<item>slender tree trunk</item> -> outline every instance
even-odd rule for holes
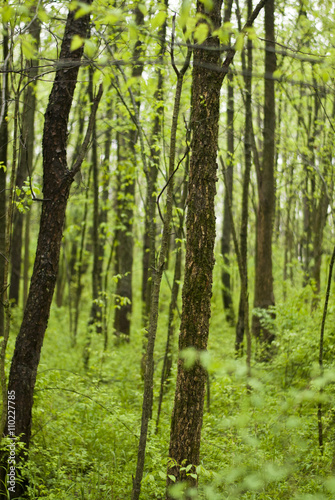
[[[57,276],[59,257],[66,207],[71,184],[75,173],[80,167],[89,142],[89,131],[74,170],[68,170],[66,157],[67,135],[67,126],[83,50],[83,46],[75,51],[70,50],[72,38],[77,35],[84,38],[88,35],[89,19],[88,15],[75,19],[76,11],[70,11],[67,20],[60,55],[59,63],[45,116],[43,140],[43,201],[36,255],[32,279],[23,319],[16,343],[10,370],[8,389],[11,394],[15,394],[16,421],[14,433],[21,436],[21,440],[28,449],[30,443],[33,397],[39,360]],[[3,474],[7,467],[7,456],[5,453],[2,457],[2,476],[1,487],[4,494],[5,478]],[[17,482],[15,492],[11,497],[18,497],[24,493],[25,485]],[[9,435],[9,431],[6,424],[5,434]],[[95,112],[100,97],[96,101]]]
[[[22,135],[20,141],[20,152],[16,180],[16,185],[20,190],[28,175],[32,177],[35,131],[34,122],[36,102],[36,83],[34,80],[38,73],[39,60],[35,58],[27,62],[26,70],[28,74],[28,78],[33,81],[28,86],[24,95],[24,102],[22,118]],[[17,209],[14,216],[14,222],[12,242],[11,262],[12,268],[9,298],[13,300],[15,304],[19,304],[19,295],[21,278],[22,248],[22,238],[24,214]],[[35,18],[29,25],[29,32],[35,42],[34,49],[38,51],[40,40],[40,35],[41,27],[39,19]]]
[[[276,68],[276,59],[274,41],[274,0],[268,0],[265,6],[265,36],[266,40],[265,65],[264,113],[263,152],[261,170],[257,169],[258,197],[258,203],[256,233],[256,254],[255,287],[254,308],[259,309],[259,314],[253,316],[252,325],[253,334],[260,342],[262,352],[261,357],[265,360],[269,355],[268,350],[271,343],[274,339],[274,335],[262,322],[260,310],[266,310],[275,304],[273,288],[272,253],[272,245],[273,223],[275,207],[275,186],[274,171],[275,149],[275,95],[274,82],[272,75]]]
[[[147,189],[145,207],[145,225],[143,243],[142,272],[142,323],[146,326],[150,311],[152,280],[152,269],[155,263],[156,217],[156,204],[154,199],[156,190],[156,186],[161,153],[160,148],[161,125],[164,108],[163,104],[164,90],[164,77],[162,68],[159,66],[157,70],[157,88],[155,92],[155,99],[157,103],[157,107],[151,135],[150,158],[147,175]],[[166,48],[166,28],[167,24],[165,20],[159,31],[160,47],[158,57],[159,63],[163,65],[163,59]],[[165,6],[168,7],[168,0],[165,0]]]
[[[25,216],[24,239],[24,250],[23,273],[23,309],[25,309],[26,304],[28,296],[29,281],[30,259],[29,248],[30,250],[30,226],[31,214],[30,209]]]
[[[98,163],[97,136],[96,119],[93,124],[92,137],[92,144],[91,157],[93,176],[93,216],[92,233],[93,255],[92,278],[92,299],[90,315],[87,327],[86,341],[83,354],[84,368],[87,369],[89,364],[91,338],[94,331],[98,333],[102,333],[102,308],[99,303],[102,285],[102,265],[103,263],[100,237],[99,232],[100,223],[99,204],[99,178]],[[93,85],[93,68],[89,69],[89,94],[92,105],[94,100]]]
[[[144,466],[148,429],[149,423],[152,413],[153,391],[153,376],[154,372],[153,359],[155,342],[157,330],[159,302],[160,289],[162,277],[166,261],[167,249],[169,244],[173,202],[173,196],[177,130],[181,96],[184,76],[189,66],[191,54],[191,49],[187,48],[187,55],[183,66],[180,72],[176,67],[174,61],[174,53],[173,49],[174,41],[174,28],[173,26],[172,50],[171,54],[173,67],[177,75],[177,83],[175,95],[170,142],[170,152],[168,176],[166,200],[166,210],[163,227],[161,242],[161,247],[157,267],[153,273],[153,279],[150,312],[147,340],[147,346],[145,359],[144,388],[142,411],[140,440],[139,441],[137,461],[136,474],[133,479],[132,500],[138,500],[140,495]]]
[[[229,73],[227,78],[228,84],[227,118],[227,151],[226,170],[227,188],[228,192],[225,193],[224,204],[223,226],[221,242],[221,251],[223,258],[222,283],[223,289],[222,287],[223,304],[227,320],[230,325],[234,325],[234,311],[231,292],[231,283],[229,266],[231,262],[229,258],[231,242],[231,220],[229,214],[229,200],[233,200],[233,180],[234,158],[235,149],[234,146],[234,86],[232,73]]]
[[[166,345],[161,376],[161,384],[158,405],[156,424],[156,434],[158,431],[161,409],[163,398],[171,373],[173,360],[172,357],[172,346],[175,328],[175,315],[178,308],[178,297],[182,272],[182,242],[184,234],[184,224],[186,205],[187,188],[188,184],[187,180],[189,168],[189,156],[187,156],[187,165],[185,169],[185,173],[183,183],[183,190],[182,195],[177,206],[183,211],[179,215],[179,222],[176,231],[175,239],[176,243],[174,276],[171,291],[171,298],[169,308],[168,323],[168,327]]]
[[[118,222],[121,226],[117,232],[117,246],[116,250],[117,254],[116,262],[118,265],[116,272],[119,276],[115,292],[116,296],[116,307],[114,321],[114,328],[116,336],[122,336],[129,341],[132,309],[132,278],[133,256],[133,227],[135,192],[135,174],[136,144],[138,136],[138,131],[133,127],[127,134],[118,133],[118,169],[119,183],[122,195],[118,194]],[[132,72],[132,77],[141,77],[143,70],[143,63],[140,59],[143,50],[142,43],[139,39],[134,46],[133,57],[134,64]],[[137,7],[135,10],[137,26],[141,26],[144,21],[144,15]],[[139,111],[139,99],[136,104]]]
[[[75,347],[77,342],[78,325],[80,312],[80,302],[82,290],[83,286],[81,280],[84,273],[86,271],[87,265],[84,261],[85,240],[87,224],[88,208],[88,201],[91,178],[92,167],[89,170],[86,190],[85,197],[83,219],[81,226],[80,245],[78,258],[76,268],[75,290],[74,309],[74,322],[72,339],[71,343],[72,347]]]
[[[247,65],[245,62],[244,51],[242,55],[245,88],[245,133],[244,148],[245,168],[243,178],[242,207],[240,234],[240,247],[242,274],[245,285],[248,287],[248,231],[249,209],[249,194],[250,176],[252,164],[252,69],[253,65],[252,52],[252,41],[248,38],[247,47]],[[249,326],[249,319],[246,315],[246,309],[245,296],[248,296],[248,290],[244,291],[241,285],[239,304],[238,320],[236,326],[235,351],[237,356],[243,352],[243,343],[245,327],[246,320]],[[250,17],[252,10],[252,0],[248,0],[248,17]]]

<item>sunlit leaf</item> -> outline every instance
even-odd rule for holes
[[[74,51],[80,48],[84,43],[84,39],[82,38],[78,35],[74,35],[72,41],[71,40],[71,45],[70,50],[73,51]]]

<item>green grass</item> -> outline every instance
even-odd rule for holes
[[[331,499],[335,497],[334,456],[334,349],[333,345],[334,299],[331,299],[329,316],[327,320],[325,351],[325,377],[320,379],[317,363],[319,330],[321,311],[310,315],[308,290],[302,292],[291,287],[286,304],[278,302],[275,321],[277,352],[273,362],[268,364],[252,363],[251,394],[246,389],[245,358],[234,360],[234,330],[226,324],[222,310],[220,288],[216,277],[213,296],[213,306],[209,346],[210,412],[205,404],[199,472],[199,489],[194,498],[213,500],[232,499],[284,500]],[[143,384],[140,373],[143,332],[140,319],[139,292],[137,288],[131,338],[130,343],[116,345],[111,334],[107,352],[103,352],[103,337],[93,336],[89,371],[83,369],[82,355],[85,339],[89,302],[84,299],[76,348],[71,348],[68,309],[53,307],[43,348],[36,386],[33,414],[33,431],[29,461],[24,472],[30,477],[29,499],[50,499],[118,500],[131,498],[132,477],[135,473],[141,414]],[[174,390],[173,380],[164,399],[159,431],[154,433],[162,360],[165,343],[169,290],[165,281],[162,290],[161,314],[156,345],[153,421],[149,431],[145,469],[142,485],[142,499],[164,499],[165,478]],[[320,454],[318,445],[317,402],[323,401],[325,445],[324,456]],[[21,321],[17,314],[12,322],[14,332]],[[177,498],[184,498],[182,488],[178,486],[175,492]],[[9,353],[13,350],[14,340],[12,335]],[[178,348],[176,334],[174,352]]]

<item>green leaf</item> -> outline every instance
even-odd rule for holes
[[[170,475],[169,473],[168,477],[174,482],[176,481],[176,477],[174,475]]]
[[[160,10],[156,15],[151,21],[151,25],[153,29],[156,29],[163,25],[165,21],[167,15],[165,10]]]
[[[88,39],[85,44],[85,53],[89,58],[93,58],[96,52],[97,48],[96,44],[92,39]]]
[[[192,3],[191,0],[184,0],[182,3],[182,4],[179,17],[179,25],[183,30],[186,25],[190,17],[190,11]]]
[[[242,51],[243,50],[244,42],[244,38],[245,34],[243,33],[239,33],[236,40],[235,47],[236,52]]]
[[[21,41],[22,51],[23,55],[28,59],[32,59],[34,57],[34,53],[35,53],[34,47],[26,37],[23,37]]]
[[[138,8],[143,15],[145,16],[149,13],[148,12],[147,8],[145,4],[138,4]]]
[[[5,5],[2,9],[2,19],[3,23],[7,23],[11,18],[13,15],[14,11],[12,7],[7,5]]]
[[[185,349],[180,352],[180,356],[184,361],[184,365],[186,369],[191,369],[195,363],[198,359],[198,352],[194,347],[190,347]]]
[[[108,15],[103,18],[103,21],[107,24],[114,24],[118,22],[122,17],[122,11],[119,9],[112,9],[114,10],[110,11]]]
[[[47,23],[49,21],[49,17],[46,11],[42,8],[41,7],[38,11],[38,17],[42,23]]]
[[[75,19],[78,19],[90,13],[92,9],[91,5],[86,4],[84,3],[80,3],[80,7],[75,14]]]
[[[211,12],[213,10],[213,6],[214,6],[213,0],[201,0],[207,11]]]
[[[70,50],[73,51],[74,51],[80,48],[84,43],[84,39],[78,35],[74,35],[72,41],[71,40],[71,45]]]
[[[208,35],[209,28],[207,24],[203,22],[197,26],[195,30],[194,35],[195,41],[196,39],[198,43],[201,44],[205,41]]]

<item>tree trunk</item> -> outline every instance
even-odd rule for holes
[[[8,390],[15,395],[16,420],[14,434],[20,436],[27,449],[30,443],[33,396],[39,360],[57,276],[59,257],[66,207],[71,184],[76,170],[69,171],[67,167],[66,151],[67,141],[67,126],[83,50],[83,46],[75,51],[70,50],[72,38],[77,35],[84,38],[88,35],[89,19],[88,15],[75,19],[75,11],[71,11],[68,16],[61,49],[59,62],[45,117],[43,140],[43,203],[35,261],[31,284],[23,319],[16,343],[10,370]],[[26,486],[17,482],[15,493],[10,497],[17,497],[23,494]],[[84,148],[75,168],[79,170],[84,154]],[[3,472],[7,467],[6,454],[2,461]],[[9,434],[7,424],[5,434]],[[6,479],[2,475],[3,485]]]
[[[175,236],[176,247],[175,256],[175,262],[173,282],[172,284],[168,318],[168,327],[166,345],[161,376],[161,382],[156,422],[156,434],[158,431],[161,409],[164,393],[167,387],[168,382],[171,375],[172,365],[172,345],[174,337],[175,327],[175,314],[178,309],[178,297],[180,285],[180,281],[182,276],[182,242],[184,235],[184,224],[188,181],[189,163],[189,155],[187,155],[185,172],[182,187],[182,195],[179,200],[178,206],[182,211],[182,213],[178,213],[179,217],[178,226],[176,223]]]
[[[233,180],[234,158],[234,86],[232,73],[228,73],[228,84],[227,120],[227,149],[226,172],[227,187],[224,199],[224,209],[223,224],[221,244],[221,252],[223,257],[222,286],[223,305],[228,323],[233,327],[234,321],[234,311],[231,292],[231,283],[229,266],[230,264],[229,260],[231,237],[231,220],[229,214],[229,199],[232,203],[233,195]]]
[[[147,189],[145,207],[145,225],[143,241],[142,274],[142,322],[145,326],[149,317],[150,310],[152,279],[152,269],[155,263],[156,217],[156,204],[154,198],[156,190],[156,186],[161,152],[159,143],[161,135],[161,126],[164,109],[163,105],[164,89],[163,69],[159,66],[157,70],[157,88],[155,92],[155,98],[157,105],[151,136],[150,151],[150,161],[148,162],[147,183]],[[165,20],[159,31],[160,47],[158,58],[160,64],[163,64],[163,59],[166,47],[166,28],[167,24]],[[168,7],[168,0],[165,0],[165,6]]]
[[[258,308],[258,315],[253,316],[252,325],[253,333],[260,343],[262,352],[261,358],[266,359],[269,355],[268,349],[274,338],[274,334],[262,322],[261,311],[275,305],[273,287],[272,256],[272,243],[273,223],[275,207],[275,187],[274,170],[275,148],[275,95],[274,82],[272,75],[276,68],[276,59],[274,41],[274,0],[268,0],[265,6],[265,36],[266,40],[265,63],[264,117],[263,148],[262,168],[257,170],[258,196],[258,203],[256,233],[256,254],[255,287],[254,308]]]
[[[204,43],[194,48],[194,54],[192,84],[192,111],[191,126],[193,131],[190,167],[187,222],[185,273],[183,289],[183,303],[179,342],[179,349],[181,353],[186,349],[196,349],[197,360],[190,370],[186,367],[181,357],[178,362],[178,368],[174,407],[172,416],[169,455],[173,462],[168,468],[167,487],[174,483],[188,479],[192,485],[197,485],[197,479],[190,476],[187,478],[185,470],[181,471],[180,466],[192,465],[191,473],[195,473],[194,466],[199,465],[200,439],[203,411],[206,377],[206,372],[198,358],[207,347],[210,313],[210,303],[212,292],[212,273],[214,265],[215,222],[214,201],[216,190],[218,127],[220,108],[220,92],[223,75],[211,68],[217,68],[220,62],[219,43],[217,37],[208,37]],[[197,2],[197,13],[207,15],[215,30],[221,25],[221,0],[215,0],[212,11],[206,12],[203,3]],[[168,490],[166,498],[170,498]],[[170,477],[175,476],[175,482]]]
[[[178,367],[174,406],[172,415],[169,454],[171,460],[168,469],[166,498],[170,499],[169,487],[178,481],[186,481],[192,486],[196,486],[198,481],[195,468],[199,463],[200,442],[207,373],[201,362],[201,355],[206,352],[209,330],[209,323],[211,311],[212,277],[214,262],[215,222],[214,197],[216,192],[217,170],[218,126],[220,107],[220,91],[222,82],[235,55],[235,49],[229,50],[221,69],[220,61],[219,40],[209,32],[220,27],[222,0],[215,0],[210,11],[206,11],[203,2],[197,1],[197,13],[206,15],[208,21],[209,35],[203,43],[194,47],[194,54],[192,84],[192,139],[188,199],[185,273],[182,297],[183,301],[179,343],[180,358],[178,362]],[[182,355],[185,350],[192,351],[195,356],[195,363],[190,367],[186,365]],[[250,26],[266,1],[261,0],[244,27]]]
[[[153,272],[153,279],[150,312],[145,359],[144,384],[141,424],[141,430],[138,448],[136,474],[133,479],[132,500],[137,500],[139,499],[144,468],[145,456],[149,423],[152,413],[153,391],[154,359],[154,351],[157,329],[160,289],[162,277],[165,265],[170,236],[170,229],[172,214],[176,148],[176,144],[178,121],[182,89],[184,76],[189,66],[191,54],[191,47],[187,48],[187,55],[182,69],[179,72],[174,63],[174,27],[173,25],[172,36],[172,47],[171,52],[172,64],[177,76],[177,84],[175,94],[170,141],[170,151],[168,175],[169,182],[164,186],[167,188],[166,201],[166,209],[161,240],[161,246],[158,260],[157,267]]]
[[[22,118],[22,134],[20,142],[20,154],[16,179],[16,185],[20,190],[28,175],[32,177],[33,165],[34,143],[35,132],[34,127],[34,122],[36,102],[36,82],[29,84],[24,95],[24,102]],[[11,262],[12,268],[9,298],[13,300],[15,304],[19,304],[19,295],[21,278],[22,244],[22,238],[24,214],[17,209],[14,216],[14,223],[12,241]],[[38,17],[29,24],[29,34],[33,37],[35,44],[35,50],[37,51],[39,47],[41,26]],[[28,61],[26,69],[30,80],[34,80],[38,73],[39,60],[36,58]]]
[[[118,132],[118,169],[119,183],[121,190],[118,194],[118,222],[121,227],[117,230],[117,256],[116,261],[118,265],[116,272],[119,276],[115,292],[116,296],[116,306],[114,321],[114,328],[116,336],[122,336],[129,341],[132,309],[132,278],[133,256],[133,227],[135,192],[135,170],[136,144],[138,136],[138,132],[134,126],[126,133]],[[142,43],[139,39],[134,46],[133,57],[134,64],[132,72],[132,77],[141,77],[143,70],[143,62],[139,60],[143,50]],[[144,14],[137,8],[135,9],[137,26],[141,26],[144,21]],[[137,100],[136,105],[139,111],[139,100]]]
[[[245,62],[244,51],[242,55],[242,62],[244,75],[245,89],[245,133],[244,150],[245,166],[243,178],[242,207],[240,234],[240,247],[242,274],[245,286],[248,286],[248,231],[249,209],[249,192],[250,176],[252,164],[252,68],[253,64],[252,53],[252,41],[248,38],[247,47],[247,65]],[[237,356],[243,353],[244,326],[246,321],[249,322],[249,318],[245,316],[248,308],[245,303],[245,295],[248,295],[248,290],[244,291],[241,285],[239,304],[238,320],[236,326],[235,351]],[[248,0],[248,18],[252,12],[252,0]]]
[[[98,160],[96,119],[93,124],[92,139],[91,159],[93,175],[93,216],[92,233],[93,255],[92,278],[92,299],[90,315],[87,327],[86,340],[83,355],[84,368],[88,369],[90,353],[91,337],[94,331],[98,333],[102,333],[102,308],[99,303],[102,286],[103,247],[101,243],[99,231],[100,225],[99,198],[99,179]],[[89,91],[90,101],[93,105],[94,98],[93,87],[93,68],[89,69]]]

